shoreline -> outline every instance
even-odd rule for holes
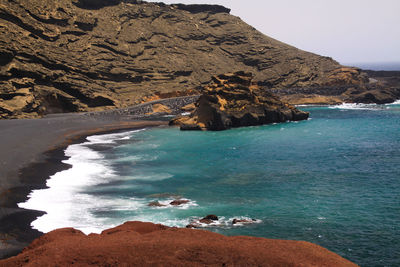
[[[0,199],[0,259],[7,258],[18,254],[35,239],[44,234],[30,227],[31,222],[45,213],[41,211],[23,209],[18,207],[17,204],[26,201],[30,192],[35,189],[42,189],[47,188],[46,183],[50,176],[60,171],[69,169],[71,165],[61,162],[68,158],[63,154],[68,145],[84,142],[87,136],[98,134],[114,133],[137,129],[167,125],[168,121],[150,120],[133,120],[128,116],[106,116],[98,114],[94,117],[89,117],[84,114],[73,114],[68,113],[51,115],[42,119],[26,120],[10,120],[0,121],[0,136],[2,143],[5,138],[4,146],[0,152]],[[13,151],[11,147],[35,139],[34,145],[40,143],[40,147],[27,153],[22,149]],[[30,129],[33,127],[44,127],[34,131],[18,133],[21,129]],[[12,161],[14,159],[13,154],[24,156],[18,164]],[[4,175],[9,167],[14,167],[8,175]],[[32,152],[34,156],[27,161],[26,157],[32,156]],[[10,124],[11,128],[5,128]],[[10,159],[6,159],[11,153]],[[20,139],[21,135],[25,138]]]
[[[45,212],[20,208],[16,204],[27,201],[30,191],[47,188],[46,183],[49,177],[60,171],[69,169],[71,165],[61,162],[67,158],[64,154],[66,147],[71,144],[83,142],[90,135],[119,132],[129,130],[167,125],[168,121],[132,119],[128,116],[104,116],[88,117],[83,114],[71,114],[67,113],[48,116],[40,119],[8,120],[0,121],[2,147],[0,154],[0,259],[7,258],[18,254],[35,239],[44,234],[30,227],[30,223]]]

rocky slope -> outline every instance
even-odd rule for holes
[[[36,117],[47,113],[64,112],[91,111],[125,107],[164,95],[176,95],[195,94],[198,87],[207,83],[212,75],[242,70],[253,72],[261,86],[272,89],[293,103],[336,102],[346,99],[351,101],[353,96],[364,92],[368,79],[360,70],[341,66],[332,59],[305,52],[265,36],[238,18],[229,14],[229,9],[219,6],[197,5],[169,5],[129,0],[0,0],[0,118],[15,118]],[[354,88],[351,94],[345,94],[349,88]]]
[[[115,228],[103,231],[102,235],[92,234],[88,236],[77,230],[70,228],[55,230],[37,239],[18,256],[0,261],[0,266],[67,266],[71,265],[78,266],[201,266],[208,265],[221,266],[357,266],[349,261],[319,246],[307,242],[278,240],[243,236],[233,237],[228,237],[218,234],[201,230],[170,228],[165,226],[138,222],[128,222]]]
[[[181,130],[225,130],[234,127],[251,126],[289,121],[295,121],[304,120],[309,117],[309,113],[301,111],[292,106],[282,102],[277,96],[262,88],[252,81],[253,77],[253,73],[237,72],[236,73],[224,74],[212,77],[213,81],[202,90],[202,94],[195,105],[195,110],[188,116],[180,116],[169,123],[179,125]]]

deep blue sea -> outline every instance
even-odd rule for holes
[[[346,62],[348,63],[343,63],[344,65],[349,66],[355,66],[362,69],[366,70],[383,71],[400,71],[400,62],[375,62],[353,63],[355,62],[350,63]]]
[[[34,227],[45,232],[61,227],[71,226],[88,232],[97,232],[128,220],[141,220],[183,227],[191,221],[209,214],[220,216],[220,222],[206,229],[227,235],[247,235],[279,239],[304,240],[321,245],[362,266],[400,266],[400,105],[342,105],[334,107],[300,107],[312,114],[310,120],[212,132],[180,131],[176,128],[156,128],[88,137],[85,143],[72,145],[65,151],[73,168],[56,174],[48,180],[49,189],[34,191],[29,201],[19,205],[27,208],[44,210],[48,213],[32,223]],[[157,201],[167,204],[178,196],[191,200],[188,204],[178,207],[148,207],[148,202]],[[255,224],[235,226],[231,223],[234,218],[250,218],[258,220]]]

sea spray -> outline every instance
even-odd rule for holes
[[[33,228],[43,232],[48,232],[55,229],[65,227],[74,227],[88,233],[93,232],[99,232],[104,229],[104,225],[107,221],[100,218],[93,218],[90,210],[96,207],[106,208],[108,206],[112,208],[119,207],[123,207],[131,209],[135,209],[134,201],[130,199],[121,200],[117,205],[115,199],[101,199],[101,201],[95,196],[83,192],[88,188],[105,183],[108,183],[114,179],[119,179],[101,153],[90,148],[90,146],[97,144],[114,144],[119,140],[128,140],[133,133],[138,132],[143,130],[138,130],[121,133],[89,136],[86,142],[79,144],[74,144],[67,147],[64,154],[69,158],[62,162],[71,165],[71,168],[57,173],[49,178],[46,183],[48,189],[38,190],[34,190],[28,195],[29,199],[24,203],[19,203],[18,206],[22,208],[28,209],[45,211],[47,213],[31,223]]]

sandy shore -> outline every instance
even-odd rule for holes
[[[45,188],[45,184],[48,177],[61,170],[70,167],[60,161],[65,159],[63,151],[68,144],[79,142],[88,135],[121,130],[166,125],[167,121],[157,121],[133,120],[127,116],[88,116],[84,114],[56,114],[41,119],[11,120],[0,120],[0,244],[0,258],[4,258],[18,253],[34,239],[43,234],[30,228],[30,223],[43,212],[21,209],[17,207],[17,203],[24,202],[31,190]]]

